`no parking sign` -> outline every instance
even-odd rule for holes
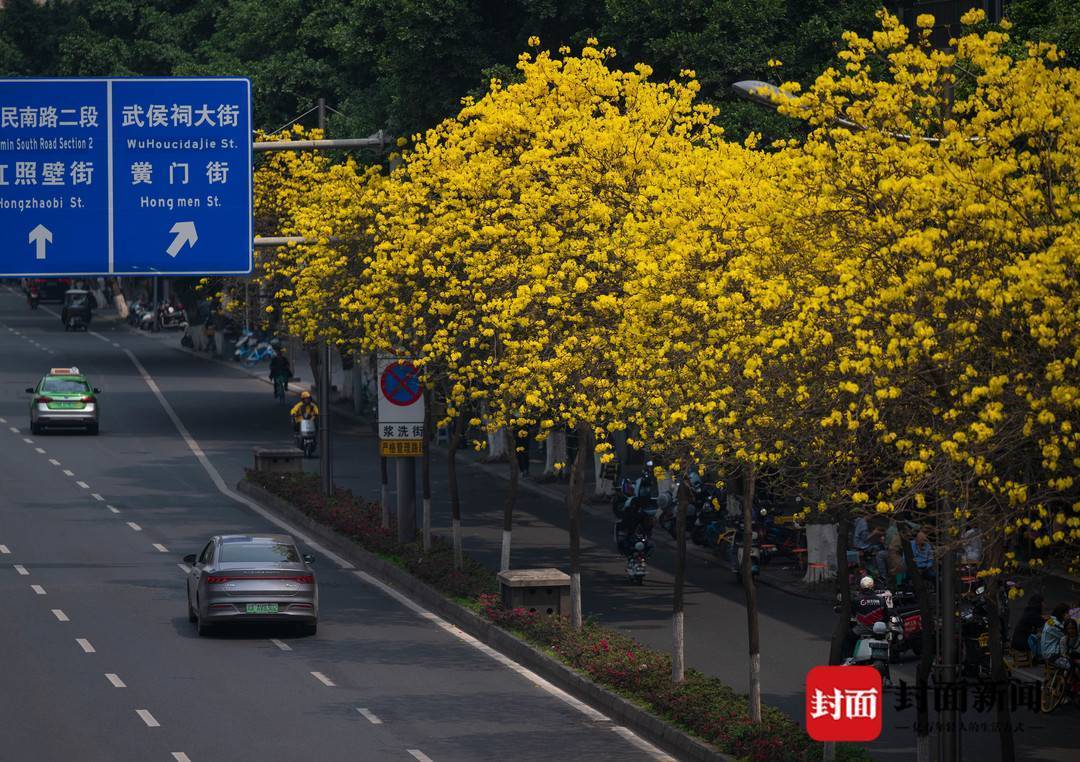
[[[380,454],[385,457],[414,457],[422,455],[424,436],[424,408],[423,387],[420,381],[419,370],[411,360],[388,357],[381,357],[378,364],[379,392],[378,421],[380,445]]]

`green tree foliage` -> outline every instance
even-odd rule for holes
[[[333,107],[331,133],[363,136],[383,127],[398,135],[420,132],[457,110],[462,94],[485,91],[491,76],[506,80],[516,76],[513,66],[531,35],[539,36],[544,47],[579,46],[591,35],[617,50],[623,63],[648,62],[662,79],[676,77],[682,68],[696,71],[705,99],[720,105],[720,121],[736,139],[755,129],[772,138],[793,130],[793,123],[734,97],[729,84],[740,79],[810,80],[832,60],[841,30],[869,31],[882,0],[463,0],[52,0],[8,0],[0,14],[0,76],[240,74],[252,78],[256,126],[271,131],[310,108],[320,95]],[[1072,52],[1080,42],[1080,0],[1012,0],[1007,9],[1020,37],[1053,41]],[[770,59],[784,62],[782,70],[769,69]]]

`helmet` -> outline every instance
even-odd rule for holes
[[[863,590],[873,590],[875,585],[874,580],[869,576],[864,576],[860,581],[860,588]]]
[[[872,628],[873,634],[880,637],[885,635],[888,629],[886,623],[882,621],[877,621],[879,622],[875,622]]]
[[[308,391],[303,391],[300,395],[300,399],[303,400],[310,400],[311,398],[311,393]]]

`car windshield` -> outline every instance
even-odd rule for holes
[[[85,393],[89,391],[89,386],[85,381],[74,379],[52,378],[47,378],[42,387],[42,391],[56,393]]]
[[[223,563],[271,562],[299,562],[299,556],[294,545],[290,543],[267,541],[255,541],[254,540],[225,540],[222,545],[219,561]]]

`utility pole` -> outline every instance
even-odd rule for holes
[[[316,380],[318,400],[320,405],[319,445],[320,449],[320,476],[322,495],[329,497],[333,494],[333,477],[330,393],[331,389],[330,370],[331,345],[323,338],[318,345],[318,376]],[[324,137],[326,133],[326,108],[325,99],[321,97],[318,100],[318,126]]]

